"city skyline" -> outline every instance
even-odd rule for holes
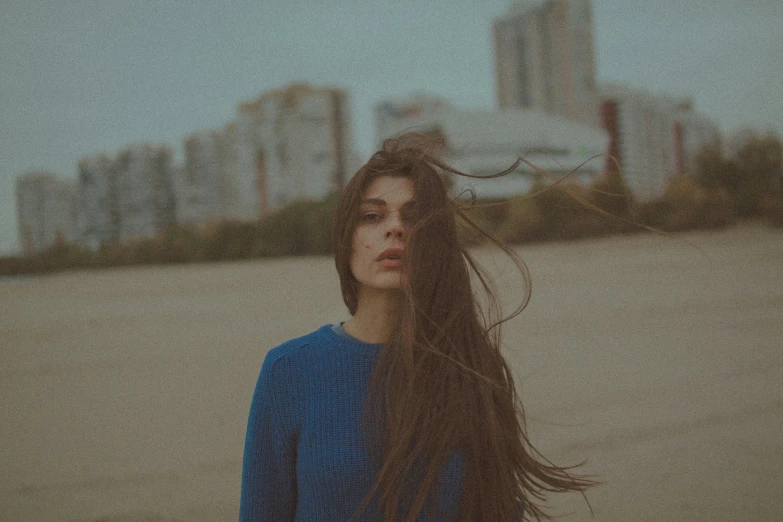
[[[425,6],[403,1],[395,11],[384,11],[372,2],[306,3],[290,6],[238,5],[228,13],[215,6],[167,3],[154,11],[115,2],[38,7],[20,3],[0,5],[0,69],[0,99],[4,106],[0,127],[0,254],[18,249],[14,187],[15,177],[29,170],[48,170],[63,179],[75,179],[78,157],[115,151],[138,142],[167,143],[176,150],[176,162],[182,164],[182,143],[188,134],[216,128],[234,117],[236,106],[268,90],[303,80],[315,86],[333,85],[348,89],[360,155],[368,155],[373,143],[372,105],[381,98],[405,96],[417,91],[432,92],[468,109],[496,107],[490,24],[512,4],[507,0],[489,0],[479,8],[467,2],[434,2]],[[773,1],[712,2],[710,12],[699,8],[702,2],[664,0],[632,9],[617,0],[593,0],[598,82],[621,82],[658,92],[694,98],[696,108],[717,121],[724,133],[748,127],[782,133],[783,105],[779,95],[783,72],[773,56],[783,53],[783,38],[772,31],[783,17],[782,5]]]

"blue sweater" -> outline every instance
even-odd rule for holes
[[[240,509],[240,521],[292,522],[347,521],[372,487],[376,477],[372,469],[372,460],[363,443],[362,422],[367,385],[382,345],[363,343],[355,339],[339,335],[328,324],[312,333],[285,343],[269,351],[263,363],[251,404],[244,452]],[[456,452],[448,461],[438,484],[433,521],[454,521],[458,520],[458,503],[464,468],[464,455]],[[360,521],[371,521],[378,504],[377,492]],[[423,514],[418,520],[426,520]]]

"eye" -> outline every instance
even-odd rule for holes
[[[382,217],[380,213],[376,212],[366,212],[360,216],[360,220],[364,223],[373,223],[379,221]]]

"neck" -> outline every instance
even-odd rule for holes
[[[373,344],[387,342],[396,324],[403,301],[403,296],[401,292],[396,290],[390,291],[369,291],[361,289],[358,298],[357,312],[342,326],[346,332],[360,341]]]

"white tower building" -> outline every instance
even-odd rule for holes
[[[495,21],[493,29],[497,96],[499,108],[535,108],[589,125],[598,125],[598,98],[596,90],[592,16],[590,0],[520,0],[511,6],[506,14]]]
[[[117,240],[119,233],[119,218],[115,177],[113,160],[104,154],[81,158],[78,163],[78,186],[80,206],[80,225],[82,241],[88,248],[97,249],[101,244]]]
[[[239,104],[235,119],[226,126],[224,133],[226,155],[223,162],[222,189],[225,203],[224,212],[225,217],[243,220],[257,220],[261,214],[261,195],[259,190],[260,172],[259,156],[262,146],[260,140],[260,124],[257,104],[249,103]]]
[[[52,246],[59,240],[72,243],[78,242],[77,222],[76,189],[74,182],[57,179],[53,174],[46,172],[31,172],[19,176],[16,181],[17,206],[20,242],[24,254],[27,255],[42,251]]]
[[[267,213],[293,199],[322,199],[331,192],[342,189],[352,174],[355,166],[354,141],[347,93],[341,89],[331,88],[315,88],[305,84],[296,84],[281,90],[270,91],[261,96],[257,103],[260,125],[259,186],[263,210]]]
[[[122,241],[135,237],[153,237],[168,226],[175,223],[176,215],[172,165],[172,150],[167,146],[153,146],[144,144],[130,147],[120,152],[115,161],[116,188],[119,219],[119,230],[118,239]]]
[[[176,206],[177,222],[195,224],[231,217],[226,184],[227,179],[227,146],[224,132],[210,131],[189,135],[184,142],[185,162],[183,167],[175,170],[175,190],[177,197]]]
[[[708,142],[720,139],[719,128],[714,122],[694,111],[691,100],[662,94],[654,94],[644,90],[620,85],[606,85],[601,88],[601,116],[603,128],[610,134],[609,154],[618,160],[628,186],[634,196],[640,200],[650,200],[661,196],[667,184],[675,175],[692,170],[695,156],[700,147]],[[613,168],[613,163],[609,162],[606,167]]]
[[[79,190],[82,209],[82,234],[86,245],[96,249],[100,244],[115,241],[122,241],[135,237],[152,237],[176,221],[175,200],[171,149],[167,146],[156,146],[141,144],[126,148],[111,159],[104,155],[83,158],[79,163]]]

